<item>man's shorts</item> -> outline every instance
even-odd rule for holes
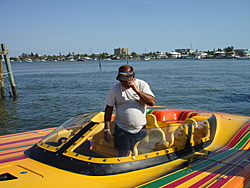
[[[141,129],[138,133],[134,134],[128,132],[122,129],[118,126],[116,124],[115,129],[115,131],[113,137],[114,135],[114,144],[115,148],[116,148],[120,151],[126,151],[130,150],[133,151],[133,146],[139,141],[143,139],[146,135],[146,129],[144,128]]]

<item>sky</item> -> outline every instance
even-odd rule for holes
[[[9,50],[9,56],[17,56],[23,53],[37,53],[41,55],[55,55],[72,53],[81,54],[103,53],[114,54],[114,48],[129,48],[130,52],[134,52],[138,54],[160,51],[171,51],[182,48],[192,48],[199,51],[211,51],[233,46],[235,49],[250,48],[250,0],[0,0],[1,20],[0,43],[6,43]]]

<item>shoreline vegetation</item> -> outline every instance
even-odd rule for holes
[[[211,51],[205,51],[201,52],[197,50],[193,53],[193,49],[177,49],[171,52],[161,51],[152,52],[140,54],[133,52],[130,54],[109,54],[105,52],[98,54],[91,53],[93,54],[77,54],[73,52],[69,52],[66,56],[60,53],[57,55],[40,55],[36,53],[31,52],[30,54],[26,53],[16,57],[10,57],[11,62],[20,62],[25,61],[23,62],[44,61],[81,61],[114,60],[139,60],[162,59],[250,59],[250,49],[234,49],[233,45],[232,47],[227,47],[223,49],[219,49]]]

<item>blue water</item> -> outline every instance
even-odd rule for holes
[[[105,107],[104,100],[110,88],[117,82],[115,78],[117,73],[117,68],[122,65],[128,63],[125,61],[103,61],[101,70],[97,61],[87,62],[54,62],[12,63],[12,67],[19,97],[15,100],[8,97],[4,99],[0,99],[0,135],[58,126],[71,117],[80,113],[92,111],[103,111]],[[171,60],[129,61],[129,64],[134,67],[135,71],[137,77],[148,82],[156,97],[156,105],[162,105],[174,108],[181,108],[216,111],[250,116],[250,76],[249,72],[250,68],[250,60],[202,60]],[[8,89],[7,79],[5,86]]]

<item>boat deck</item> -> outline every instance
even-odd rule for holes
[[[44,129],[19,133],[1,136],[0,137],[1,142],[0,143],[0,163],[4,163],[22,159],[26,158],[25,154],[24,156],[24,151],[29,148],[35,144],[45,136],[51,132],[54,128],[47,128],[49,129]]]
[[[163,188],[178,187],[225,187],[229,188],[236,187],[240,187],[246,185],[250,185],[250,155],[249,151],[250,147],[250,123],[248,123],[247,126],[243,127],[227,145],[221,149],[211,154],[207,153],[202,159],[195,161],[188,165],[187,167],[142,185],[137,188],[161,187]],[[246,132],[248,132],[240,141],[239,138],[241,137],[239,136]],[[229,186],[227,186],[227,182],[231,182]]]

